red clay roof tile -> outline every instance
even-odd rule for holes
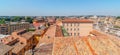
[[[93,23],[93,21],[86,19],[67,19],[62,21],[64,23]]]

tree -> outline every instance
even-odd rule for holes
[[[33,20],[31,17],[27,17],[24,19],[28,22],[32,23],[32,19]]]
[[[0,20],[0,24],[5,24],[5,19],[3,18],[1,19]]]
[[[115,19],[120,19],[120,16],[119,16]]]
[[[10,21],[10,18],[5,18],[5,21]]]
[[[16,16],[11,20],[14,22],[20,21],[21,19],[21,17],[20,16]]]

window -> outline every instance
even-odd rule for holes
[[[78,37],[80,35],[78,32]]]
[[[67,27],[67,32],[69,30]]]
[[[72,33],[68,33],[69,37],[71,34]]]
[[[74,28],[74,31],[76,31],[76,28]]]
[[[76,23],[74,23],[74,26],[76,26]]]
[[[74,33],[74,36],[76,36],[76,33]]]
[[[72,32],[71,35],[72,37]]]
[[[79,22],[78,25],[79,27]]]
[[[71,30],[72,32],[72,27]]]
[[[72,27],[72,22],[71,25]]]
[[[68,22],[67,25],[68,27]]]

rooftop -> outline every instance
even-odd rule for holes
[[[93,23],[93,21],[86,19],[66,19],[61,22],[65,23]]]
[[[87,36],[85,37],[56,37],[54,41],[53,50],[53,55],[111,55],[111,54],[115,55],[119,55],[120,54],[119,50],[120,52],[120,45],[119,41],[117,42],[118,41],[114,41],[110,38],[99,38],[100,36],[99,37],[93,36],[94,37]],[[104,37],[106,37],[105,35]]]
[[[36,35],[40,35],[43,34],[42,30],[37,30],[33,33]]]
[[[33,51],[35,51],[35,55],[52,55],[53,44],[52,43],[50,44],[44,44],[39,47],[41,48],[37,48]]]
[[[41,47],[40,46],[38,46],[44,43],[47,44],[53,43],[55,35],[56,26],[50,26],[45,33],[42,38],[39,39],[39,42],[36,47],[37,48]]]
[[[19,42],[17,43],[13,46],[15,48],[11,51],[14,53],[17,53],[21,51],[26,45],[27,44],[23,44]]]
[[[2,43],[7,44],[8,44],[8,45],[13,43],[13,42],[17,40],[17,38],[15,38],[12,36],[8,36],[2,39]]]
[[[62,29],[61,26],[56,26],[56,30],[55,37],[63,37]]]
[[[12,46],[11,48],[10,46],[0,43],[0,55],[5,55],[8,51],[12,50]]]
[[[35,55],[48,55],[46,54],[51,55],[52,53],[52,51],[54,39],[56,30],[56,26],[53,25],[49,27],[45,33],[42,38],[40,38],[39,42],[35,48]]]
[[[33,37],[33,32],[27,32],[21,35],[21,37],[23,37],[28,40],[29,39],[32,37]]]
[[[95,30],[92,31],[90,33],[96,36],[100,36],[105,35]]]
[[[14,31],[18,34],[22,34],[28,31],[26,29],[22,29],[20,30],[16,30]]]
[[[11,25],[18,24],[29,24],[29,22],[10,22]]]

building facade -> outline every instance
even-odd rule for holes
[[[117,26],[120,26],[120,19],[117,19],[115,22],[116,27]]]
[[[24,23],[13,23],[0,25],[0,34],[4,34],[5,35],[10,34],[16,30],[26,29],[29,28],[30,24],[26,22]]]
[[[67,19],[69,20],[64,20],[62,21],[63,25],[63,26],[69,34],[69,36],[84,36],[89,35],[89,32],[92,31],[93,27],[93,21],[87,20],[73,19]]]
[[[7,25],[2,25],[1,23],[0,28],[0,34],[8,34],[8,30]]]

